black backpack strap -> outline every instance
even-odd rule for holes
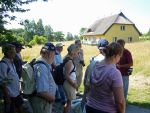
[[[1,60],[0,63],[5,63],[6,64],[8,68],[7,69],[7,75],[9,73],[10,69],[9,65],[8,64],[5,60]]]
[[[70,60],[71,60],[74,66],[70,73],[70,74],[74,72],[75,72],[75,64],[73,60],[69,57],[66,57],[63,61],[63,66]]]
[[[72,61],[72,62],[74,66],[70,73],[70,74],[74,72],[75,72],[75,64],[73,60]]]

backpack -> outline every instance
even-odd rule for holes
[[[63,61],[63,63],[59,64],[61,65],[56,66],[55,71],[54,69],[53,75],[55,82],[57,85],[63,85],[63,84],[66,79],[64,74],[63,69],[66,63],[70,60],[73,62],[74,67],[71,71],[70,74],[74,72],[75,72],[75,65],[73,61],[73,60],[68,57],[66,57]]]
[[[36,94],[35,85],[34,70],[33,66],[38,63],[40,63],[46,65],[43,61],[36,61],[36,59],[31,60],[33,61],[27,63],[22,66],[23,70],[22,71],[22,85],[23,95],[26,97],[30,96],[34,96]]]
[[[94,67],[96,63],[95,61],[92,61],[88,66],[85,73],[84,84],[85,87],[89,88],[91,84],[91,77]]]

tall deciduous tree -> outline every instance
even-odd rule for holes
[[[69,41],[74,39],[73,35],[71,34],[73,33],[68,32],[66,37],[67,38],[65,39]]]
[[[46,37],[48,41],[54,41],[53,30],[50,25],[46,25],[45,28],[45,37]]]
[[[32,2],[39,1],[37,0],[0,0],[0,34],[6,34],[7,32],[7,31],[4,26],[6,24],[10,21],[15,20],[16,17],[14,15],[10,15],[10,12],[14,13],[15,12],[25,12],[30,10],[28,9],[24,9],[23,10],[22,5],[31,3]],[[47,0],[42,0],[45,1],[49,1]]]
[[[64,41],[64,34],[60,31],[56,31],[58,32],[54,32],[54,35],[55,41]]]
[[[36,34],[40,36],[43,36],[45,31],[44,30],[42,19],[39,19],[38,23],[37,21],[36,30]]]
[[[24,23],[25,35],[24,39],[25,37],[25,41],[29,42],[30,41],[34,38],[33,37],[36,33],[36,24],[34,20],[31,21],[31,22],[28,20],[27,19]]]

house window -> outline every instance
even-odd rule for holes
[[[120,27],[121,31],[125,31],[125,26],[123,25]]]
[[[112,41],[115,42],[117,41],[117,37],[113,37]]]
[[[128,42],[132,42],[132,37],[128,37]]]

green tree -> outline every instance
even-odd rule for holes
[[[32,38],[34,39],[30,41],[29,44],[30,45],[40,44],[39,45],[46,43],[47,41],[47,40],[44,36],[40,36],[36,35]]]
[[[36,35],[36,24],[34,20],[31,21],[28,20],[24,21],[24,25],[23,23],[25,32],[24,34],[24,37],[25,41],[29,42],[30,41],[32,40],[34,35]]]
[[[25,9],[21,7],[25,4],[29,4],[29,3],[37,1],[38,0],[0,0],[0,34],[6,34],[8,32],[9,35],[9,31],[7,30],[6,29],[4,26],[6,24],[10,21],[17,19],[15,18],[17,17],[9,13],[12,12],[10,13],[18,12],[22,12],[20,13],[24,12],[29,11],[29,9]],[[45,1],[49,1],[47,0],[42,0]]]
[[[37,21],[36,30],[36,34],[40,36],[44,36],[45,31],[43,26],[42,19],[39,19],[38,23]]]
[[[6,35],[0,34],[0,46],[6,44],[6,43],[17,42],[17,38],[12,35],[10,31],[10,34],[8,31]]]
[[[64,34],[60,31],[56,31],[58,32],[54,32],[54,40],[57,41],[64,41],[65,39],[64,38]]]
[[[54,41],[53,30],[50,25],[46,25],[45,28],[45,37],[46,37],[48,41]]]
[[[71,34],[73,33],[68,32],[66,36],[66,40],[70,41],[74,39],[73,35]]]
[[[88,29],[86,28],[81,28],[80,31],[79,35],[80,34],[81,35]]]
[[[74,39],[76,40],[81,38],[77,35],[74,35]]]

